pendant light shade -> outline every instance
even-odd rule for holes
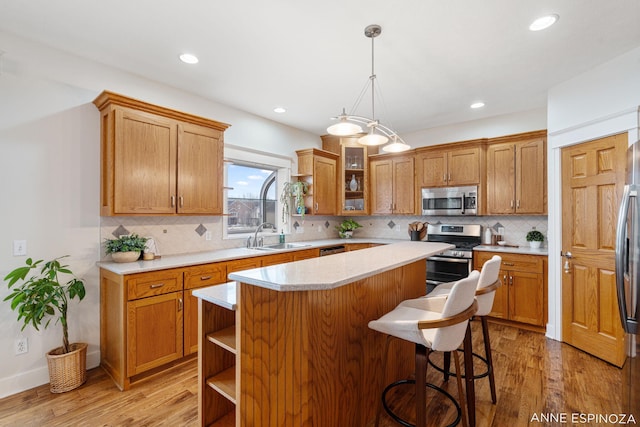
[[[358,138],[358,142],[363,145],[372,146],[378,146],[386,144],[392,139],[392,143],[382,148],[385,152],[399,152],[408,150],[411,147],[399,137],[395,131],[381,123],[375,118],[375,109],[376,75],[374,71],[374,38],[381,34],[381,27],[378,25],[370,25],[366,27],[364,32],[365,36],[371,39],[371,57],[372,67],[369,82],[357,100],[353,110],[355,112],[369,85],[371,90],[371,110],[373,118],[369,118],[346,113],[344,107],[341,115],[332,118],[339,121],[327,128],[327,132],[332,135],[339,136],[357,136],[363,132],[361,124],[370,129],[367,134]]]

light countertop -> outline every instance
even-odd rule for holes
[[[235,311],[236,309],[236,282],[229,282],[227,283],[201,288],[193,290],[193,295],[216,305]]]
[[[474,251],[487,251],[503,253],[526,254],[548,256],[548,247],[543,247],[535,249],[527,245],[525,246],[513,247],[499,246],[485,245],[482,245],[474,247]]]
[[[121,275],[131,274],[204,264],[254,257],[273,255],[278,253],[295,251],[339,245],[358,243],[372,243],[387,244],[401,242],[404,240],[386,239],[364,238],[341,239],[337,238],[310,241],[296,242],[291,243],[307,244],[308,246],[293,248],[277,251],[270,251],[242,248],[223,249],[212,251],[200,252],[176,255],[165,255],[154,260],[146,261],[139,261],[127,263],[118,263],[110,261],[97,262],[98,267],[112,272]]]
[[[403,241],[399,243],[394,243],[361,250],[342,253],[283,264],[241,271],[229,274],[229,278],[236,281],[279,291],[296,291],[333,289],[377,274],[397,268],[428,257],[454,247],[452,244]]]

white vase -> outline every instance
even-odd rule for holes
[[[530,247],[536,249],[541,247],[541,243],[543,242],[537,241],[530,241]]]
[[[358,187],[357,180],[356,182],[355,175],[352,175],[352,177],[349,186],[351,191],[357,191]]]

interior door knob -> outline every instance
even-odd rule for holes
[[[572,253],[568,251],[566,252],[561,252],[561,255],[565,258],[564,267],[563,266],[565,274],[569,274],[571,270],[570,265],[570,261],[569,261],[572,257]]]

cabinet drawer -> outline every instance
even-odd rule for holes
[[[190,267],[184,270],[184,289],[192,289],[219,284],[226,282],[227,269],[225,264],[221,263],[217,263],[213,264],[209,264]]]
[[[128,276],[126,280],[127,286],[127,292],[128,300],[134,300],[151,296],[164,294],[177,291],[181,291],[183,287],[183,279],[182,270],[178,269],[172,270],[165,270],[153,272],[136,274]]]
[[[529,272],[534,273],[543,273],[543,256],[537,255],[517,254],[498,252],[487,252],[483,251],[474,253],[474,268],[480,270],[485,262],[490,259],[495,255],[498,255],[502,257],[501,269],[504,270]]]

